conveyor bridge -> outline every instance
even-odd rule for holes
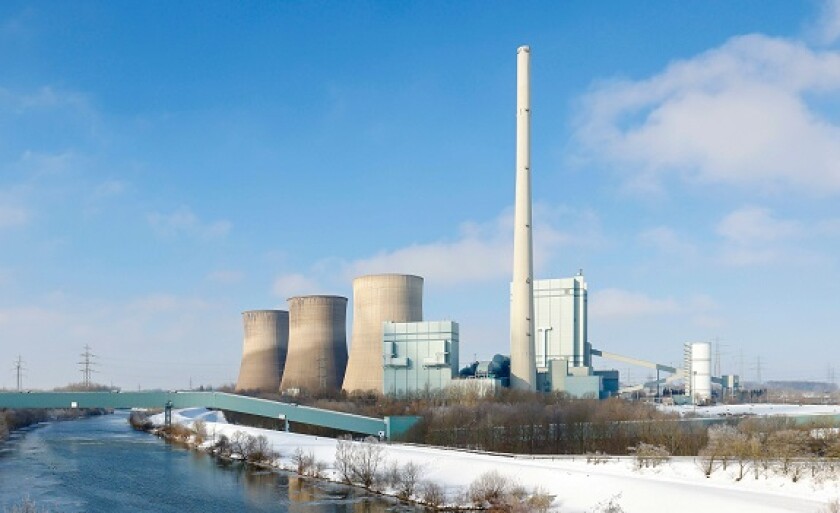
[[[219,392],[162,391],[154,392],[0,392],[0,408],[19,409],[97,408],[114,409],[151,408],[159,409],[172,408],[192,408],[199,407],[236,412],[285,421],[287,426],[289,422],[325,427],[352,433],[380,436],[390,439],[399,438],[418,422],[420,418],[410,416],[370,417],[299,405]]]

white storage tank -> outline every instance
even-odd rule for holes
[[[711,344],[707,342],[696,342],[687,344],[689,365],[687,369],[688,373],[686,377],[686,388],[692,400],[696,404],[705,403],[711,401]]]

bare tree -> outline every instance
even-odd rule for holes
[[[337,440],[335,462],[337,469],[345,482],[352,484],[358,484],[368,489],[376,482],[379,470],[385,459],[385,448],[374,437],[368,437],[364,442],[355,442],[346,438]]]

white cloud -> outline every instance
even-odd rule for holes
[[[28,222],[30,215],[26,209],[17,206],[0,203],[0,229],[22,226]]]
[[[722,325],[722,323],[715,313],[718,308],[717,304],[711,297],[704,295],[695,295],[688,298],[676,299],[671,297],[663,298],[655,298],[643,293],[614,288],[608,288],[592,292],[590,298],[590,319],[594,322],[625,321],[631,319],[658,317],[688,317],[694,325],[706,327]]]
[[[444,287],[467,283],[476,283],[509,278],[512,268],[513,220],[512,212],[509,208],[493,220],[485,223],[465,222],[460,227],[458,235],[455,239],[413,244],[399,249],[381,251],[373,256],[346,263],[344,274],[346,279],[366,274],[391,272],[417,274],[434,281]],[[585,247],[601,244],[603,240],[597,215],[589,211],[577,212],[564,208],[553,208],[546,205],[537,205],[534,209],[534,248],[535,270],[538,275],[555,261],[559,249],[565,247]],[[557,228],[562,222],[564,230]]]
[[[202,221],[187,206],[182,206],[169,214],[154,212],[147,216],[148,221],[157,234],[165,236],[175,236],[183,234],[194,236],[204,239],[224,238],[229,232],[232,226],[229,221],[223,220],[207,223]]]
[[[789,238],[801,232],[801,228],[796,222],[788,220],[781,220],[774,217],[770,209],[753,206],[747,206],[730,213],[721,220],[717,227],[718,233],[731,241],[741,244],[746,244],[776,241]]]
[[[830,45],[836,42],[840,39],[840,0],[824,0],[820,14],[816,24],[812,31],[817,42],[824,45]]]
[[[607,288],[592,293],[590,301],[590,312],[592,319],[604,319],[649,316],[672,314],[680,311],[680,305],[673,298],[655,299],[641,293],[612,288]]]
[[[639,239],[642,243],[655,248],[661,252],[688,257],[692,257],[696,255],[697,249],[695,245],[670,228],[665,226],[659,226],[644,231],[639,235]]]
[[[576,124],[576,139],[581,149],[580,157],[630,171],[625,183],[631,187],[658,190],[665,175],[674,174],[690,181],[746,186],[771,191],[790,187],[819,194],[840,193],[840,128],[834,121],[823,117],[809,105],[809,100],[822,95],[837,97],[840,93],[840,54],[831,51],[817,52],[797,42],[758,35],[735,37],[721,46],[690,59],[674,62],[659,74],[644,80],[622,80],[597,84],[583,100]]]
[[[807,226],[797,221],[777,218],[769,208],[754,206],[745,206],[726,215],[716,226],[716,231],[724,240],[717,254],[717,261],[723,265],[740,267],[779,264],[815,264],[825,260],[825,256],[809,250],[802,244],[791,244],[793,240],[803,240],[816,236],[820,236],[831,229],[830,220],[813,226]]]
[[[111,179],[103,182],[96,186],[93,193],[93,197],[98,199],[114,197],[123,194],[126,190],[128,185],[125,181]]]
[[[272,289],[275,295],[284,299],[300,295],[310,295],[322,292],[320,286],[316,280],[297,273],[291,273],[277,277],[274,281]]]

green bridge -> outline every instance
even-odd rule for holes
[[[419,421],[419,417],[395,416],[381,418],[369,417],[334,411],[219,392],[199,392],[185,391],[163,392],[0,392],[0,408],[20,409],[94,408],[117,409],[146,408],[164,409],[168,407],[179,409],[199,407],[230,411],[284,421],[287,429],[290,422],[325,427],[347,432],[383,437],[387,439],[398,439]]]

